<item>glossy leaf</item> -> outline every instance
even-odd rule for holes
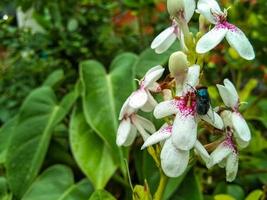
[[[42,87],[35,90],[27,97],[22,106],[18,115],[17,124],[12,135],[7,153],[7,177],[11,190],[17,197],[21,197],[37,175],[42,164],[47,151],[53,129],[66,115],[75,101],[77,96],[75,92],[71,92],[62,99],[61,103],[58,103],[54,93],[50,87]]]
[[[6,155],[8,146],[10,142],[10,139],[13,133],[14,129],[15,126],[17,121],[17,117],[14,117],[5,124],[4,125],[0,130],[0,163],[5,163],[6,159]]]
[[[57,70],[50,74],[46,79],[43,84],[43,86],[47,86],[52,87],[59,83],[64,77],[64,73],[62,69],[58,69],[60,70]]]
[[[136,61],[136,57],[134,54],[126,53],[115,58],[110,67],[111,71],[107,73],[103,65],[95,60],[91,60],[85,61],[80,64],[80,75],[83,88],[83,92],[82,96],[84,113],[85,113],[86,120],[96,133],[110,146],[117,161],[122,160],[122,154],[115,142],[116,140],[116,134],[118,126],[118,117],[120,109],[123,103],[133,90],[134,88],[134,70],[133,66]]]
[[[70,130],[70,139],[71,149],[75,159],[79,166],[86,175],[91,181],[96,189],[104,188],[106,184],[113,174],[117,168],[117,164],[113,161],[110,149],[108,147],[102,140],[87,124],[83,114],[80,110],[78,110],[73,112],[71,119]]]
[[[93,191],[92,186],[89,181],[85,179],[74,185],[74,179],[73,174],[70,168],[63,165],[56,165],[49,168],[42,173],[31,186],[25,194],[22,199],[23,200],[53,200],[87,200],[90,195]]]
[[[113,196],[108,192],[104,190],[98,190],[94,192],[89,199],[90,200],[116,200],[114,196]]]

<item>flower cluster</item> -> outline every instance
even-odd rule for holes
[[[249,127],[239,111],[239,107],[240,103],[238,94],[235,87],[230,80],[224,79],[224,85],[217,84],[218,91],[225,105],[215,109],[211,107],[209,94],[207,88],[200,84],[201,70],[200,63],[190,62],[188,57],[192,52],[198,56],[202,56],[216,46],[225,37],[230,45],[238,52],[241,57],[251,61],[255,56],[254,51],[249,41],[241,30],[227,21],[227,10],[222,11],[215,0],[198,0],[197,6],[194,0],[168,0],[167,5],[168,11],[172,19],[172,25],[159,34],[152,42],[151,47],[157,53],[161,53],[167,50],[178,37],[182,46],[183,51],[174,52],[169,59],[169,72],[168,79],[161,79],[165,69],[161,66],[156,66],[150,69],[139,82],[139,88],[129,96],[122,107],[119,118],[120,122],[117,135],[117,145],[122,146],[128,146],[132,144],[138,133],[142,136],[144,143],[141,148],[142,149],[158,143],[161,146],[160,159],[161,168],[166,175],[170,177],[176,177],[181,175],[186,170],[193,151],[202,158],[208,169],[217,164],[226,169],[226,181],[234,181],[238,168],[238,151],[243,148],[247,147],[251,138]],[[189,30],[188,24],[195,11],[215,26],[205,34],[200,31],[202,37],[197,40]],[[216,141],[210,141],[213,146],[212,152],[208,152],[198,137],[198,126],[203,123],[220,133],[221,137]],[[155,119],[164,119],[165,123],[156,131],[155,127],[152,122],[137,114],[139,110],[146,112],[153,112]],[[154,93],[161,94],[164,100],[158,103],[153,96]]]

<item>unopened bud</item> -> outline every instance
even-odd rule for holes
[[[169,59],[169,70],[171,74],[171,76],[176,77],[186,73],[189,65],[186,54],[181,51],[177,51],[172,54],[171,55]]]
[[[173,76],[175,78],[176,86],[176,94],[177,96],[181,95],[182,90],[183,88],[183,84],[186,77],[189,64],[187,57],[183,52],[179,51],[172,54],[169,59],[169,69],[171,76]]]
[[[167,9],[171,17],[176,17],[178,13],[182,11],[183,13],[184,7],[184,1],[182,0],[167,0]]]

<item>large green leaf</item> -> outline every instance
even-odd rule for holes
[[[73,112],[71,119],[70,130],[70,139],[71,149],[74,156],[79,166],[91,181],[96,189],[104,188],[107,182],[115,171],[117,166],[114,162],[112,158],[111,151],[98,135],[90,128],[86,121],[82,112],[78,110]]]
[[[98,190],[96,191],[95,191],[89,199],[90,200],[116,200],[115,197],[114,197],[108,192],[104,190]]]
[[[51,136],[53,129],[65,116],[69,111],[77,96],[75,92],[70,93],[64,97],[61,103],[57,103],[56,97],[53,91],[50,87],[42,87],[35,90],[27,97],[22,106],[18,115],[17,123],[11,138],[7,153],[7,176],[10,187],[13,193],[18,197],[22,196],[38,173],[45,157]]]
[[[23,200],[80,200],[87,200],[93,191],[93,188],[89,181],[85,179],[74,185],[74,179],[73,174],[70,168],[63,165],[56,165],[49,168],[40,175],[25,194],[22,199]]]
[[[125,53],[115,58],[110,67],[111,71],[107,73],[103,65],[97,61],[91,60],[85,61],[80,64],[80,75],[83,88],[83,107],[86,119],[86,120],[97,134],[110,146],[114,156],[118,159],[121,158],[121,153],[115,142],[116,140],[116,134],[118,126],[118,117],[120,109],[123,103],[133,90],[134,88],[134,70],[133,66],[136,61],[136,56],[133,54]]]
[[[6,123],[5,123],[3,127],[1,127],[0,132],[0,163],[5,163],[7,150],[8,146],[10,142],[10,139],[17,121],[17,117],[14,117]]]

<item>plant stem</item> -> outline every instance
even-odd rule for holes
[[[165,189],[167,184],[168,178],[162,171],[161,169],[160,176],[160,180],[156,193],[155,192],[153,200],[161,200],[163,196],[164,192]]]

